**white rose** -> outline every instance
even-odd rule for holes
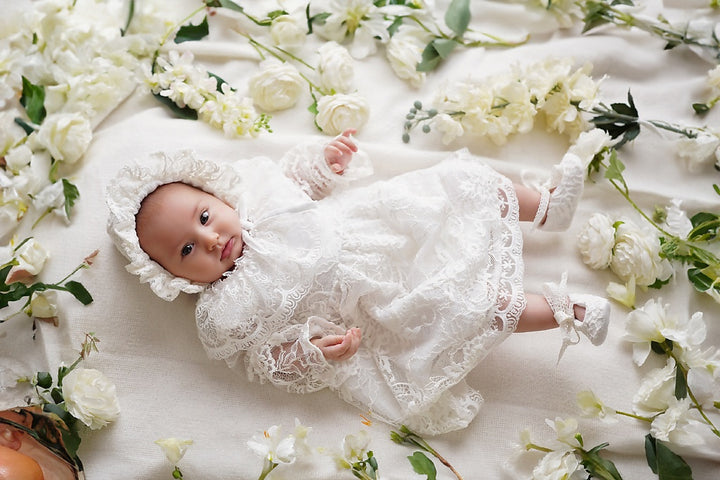
[[[49,252],[37,241],[33,238],[29,238],[15,253],[15,257],[19,263],[18,265],[12,268],[22,269],[32,275],[36,275],[40,273],[49,257]]]
[[[28,314],[40,319],[52,319],[57,317],[57,292],[53,291],[46,291],[42,292],[34,292],[32,295],[30,304]]]
[[[422,86],[426,78],[426,73],[417,71],[416,66],[422,59],[422,53],[427,43],[427,35],[424,31],[414,28],[403,28],[391,37],[386,49],[386,55],[393,70],[398,77],[404,80],[408,80],[412,86],[418,88]]]
[[[337,135],[349,128],[360,128],[366,123],[369,117],[369,106],[366,99],[357,94],[337,94],[335,95],[322,97],[318,102],[318,114],[316,118],[316,122],[323,132],[330,135]]]
[[[448,114],[441,113],[432,118],[432,127],[439,131],[442,135],[442,141],[445,146],[464,134],[464,129],[461,123],[455,120]]]
[[[569,148],[568,152],[572,153],[579,157],[583,162],[583,164],[587,167],[597,153],[599,153],[603,148],[612,146],[615,143],[610,135],[597,127],[591,130],[581,133],[573,145]]]
[[[698,136],[693,139],[685,137],[680,138],[676,143],[677,156],[685,162],[688,171],[695,173],[701,170],[704,166],[708,165],[715,160],[716,152],[720,146],[720,139],[715,135],[703,132],[698,132]]]
[[[68,412],[93,430],[99,429],[118,418],[120,411],[119,404],[115,389],[115,385],[100,371],[93,369],[76,368],[63,378],[62,392]]]
[[[173,465],[177,465],[178,463],[184,456],[188,447],[193,444],[193,440],[183,440],[176,438],[163,438],[155,441],[156,444],[160,446],[168,461]]]
[[[571,451],[566,451],[561,450],[549,452],[544,456],[533,470],[531,480],[565,480],[571,478],[574,472],[580,468],[580,464],[575,454]]]
[[[626,282],[634,275],[637,286],[650,286],[658,280],[667,280],[672,274],[672,266],[668,260],[660,257],[660,241],[652,230],[639,228],[630,221],[624,221],[617,227],[616,236],[616,242],[613,256],[610,266],[611,270]]]
[[[304,87],[304,81],[295,67],[287,63],[283,63],[275,60],[267,60],[262,63],[258,72],[249,79],[249,92],[255,104],[265,111],[275,111],[287,109],[295,105]]]
[[[615,230],[612,219],[603,213],[595,213],[589,218],[587,222],[579,233],[577,239],[577,244],[581,254],[584,263],[594,269],[603,269],[608,267],[611,263],[615,241]]]
[[[305,27],[295,17],[288,15],[282,15],[275,18],[272,23],[270,29],[270,33],[273,40],[276,45],[288,47],[297,47],[305,43],[306,37]]]
[[[37,133],[35,141],[48,151],[55,160],[73,164],[81,158],[87,149],[92,139],[92,130],[89,120],[84,116],[78,113],[56,113],[46,117]]]
[[[327,42],[318,49],[319,57],[317,68],[320,83],[323,88],[336,93],[348,93],[354,89],[354,60],[346,48],[341,46],[335,42]]]

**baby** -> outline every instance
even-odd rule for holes
[[[200,293],[196,307],[197,331],[210,358],[223,359],[233,368],[242,360],[248,375],[301,394],[331,387],[345,400],[392,424],[404,424],[423,434],[437,434],[465,427],[478,411],[483,398],[463,380],[494,346],[512,333],[562,327],[565,346],[578,342],[577,331],[586,334],[595,345],[605,340],[610,306],[604,298],[566,293],[564,277],[559,284],[546,283],[542,295],[524,294],[521,221],[531,221],[540,230],[560,231],[568,228],[583,189],[584,170],[579,159],[569,153],[555,169],[547,187],[540,192],[515,184],[463,150],[434,166],[361,187],[347,188],[347,183],[370,169],[348,130],[326,145],[310,143],[293,148],[279,164],[262,158],[230,164],[200,161],[187,151],[149,166],[125,167],[108,189],[109,231],[120,251],[132,262],[127,267],[164,299],[171,300],[181,292]]]

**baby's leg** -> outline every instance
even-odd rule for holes
[[[541,193],[535,190],[520,184],[514,183],[513,186],[518,200],[519,210],[519,221],[533,221],[538,211],[540,205]]]
[[[520,316],[515,332],[527,332],[545,330],[558,327],[558,324],[554,316],[552,309],[543,295],[533,294],[526,294],[526,307]],[[573,304],[573,311],[575,318],[581,321],[584,319],[585,309],[582,305]]]

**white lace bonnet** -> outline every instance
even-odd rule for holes
[[[176,182],[182,182],[199,188],[216,196],[235,208],[239,206],[242,194],[242,180],[230,163],[217,163],[196,158],[193,151],[183,150],[170,155],[163,152],[153,153],[145,163],[137,163],[123,167],[109,184],[106,191],[106,201],[109,211],[107,230],[117,248],[130,262],[126,267],[127,272],[138,275],[141,283],[149,283],[153,292],[161,298],[168,301],[174,300],[180,292],[197,293],[205,288],[207,284],[194,282],[171,274],[159,264],[151,259],[140,246],[136,231],[135,217],[140,208],[143,199],[161,185]]]

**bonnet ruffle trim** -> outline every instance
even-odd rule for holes
[[[176,182],[182,182],[199,188],[220,198],[235,209],[239,207],[243,191],[241,178],[230,163],[216,163],[196,158],[192,150],[183,150],[170,154],[159,152],[151,155],[145,163],[137,163],[123,167],[109,184],[106,191],[106,201],[109,211],[107,230],[115,245],[130,263],[126,267],[127,271],[139,277],[141,283],[148,283],[153,292],[164,300],[172,301],[182,292],[193,294],[201,292],[208,284],[194,282],[171,274],[156,262],[152,260],[140,246],[136,231],[135,217],[143,199],[161,185]]]

